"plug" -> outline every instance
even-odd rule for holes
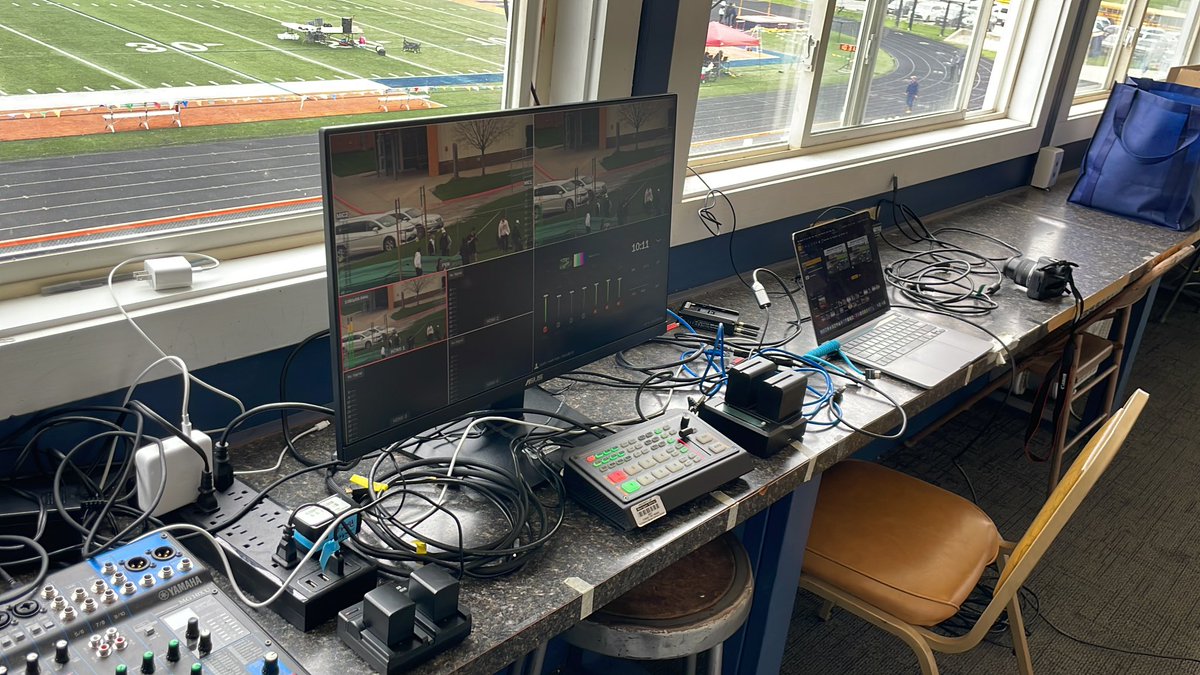
[[[229,459],[228,442],[220,441],[216,444],[213,454],[213,464],[215,476],[215,489],[223,493],[225,492],[232,486],[234,479],[234,470]]]
[[[197,507],[202,511],[208,513],[213,513],[219,510],[219,505],[215,497],[215,491],[213,475],[211,471],[202,471],[200,484],[196,501]]]
[[[163,440],[161,457],[158,443],[149,443],[138,449],[134,456],[136,475],[138,508],[144,512],[153,509],[151,516],[158,516],[195,502],[199,498],[204,469],[204,461],[193,448],[177,437],[172,436]],[[209,436],[200,430],[194,428],[188,436],[204,450],[211,467],[212,461],[212,442]],[[155,498],[161,488],[162,495],[157,507],[153,507]],[[210,472],[208,488],[212,488],[212,476]]]
[[[760,309],[766,309],[772,304],[764,285],[756,279],[751,285],[751,289],[753,292]]]
[[[293,569],[298,563],[300,558],[296,543],[293,535],[294,529],[290,524],[284,527],[282,536],[271,559],[285,569]]]
[[[170,256],[161,258],[152,258],[144,262],[144,269],[150,285],[154,290],[159,291],[181,288],[189,288],[192,284],[193,269],[190,262],[184,256]]]

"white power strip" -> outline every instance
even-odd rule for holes
[[[165,464],[165,487],[162,498],[150,515],[157,516],[193,503],[197,500],[204,463],[194,449],[177,437],[172,436],[162,441]],[[153,443],[139,448],[135,454],[138,505],[141,510],[149,511],[163,483],[164,464],[160,459],[158,444]],[[208,435],[199,430],[193,430],[190,435],[193,441],[204,450],[211,468],[213,464],[212,453],[212,441]]]

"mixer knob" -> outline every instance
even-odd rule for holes
[[[171,639],[168,644],[167,654],[166,657],[167,661],[172,663],[180,661],[180,642],[176,639]]]
[[[200,634],[199,620],[196,616],[188,617],[185,637],[188,641],[197,640]]]
[[[140,671],[142,674],[149,675],[155,672],[155,655],[153,651],[146,651],[143,655]]]
[[[69,662],[70,658],[68,650],[68,642],[65,640],[58,640],[55,644],[55,662],[59,664],[65,664]]]
[[[279,675],[280,671],[278,661],[278,654],[273,651],[269,651],[264,655],[263,662],[263,666],[261,671],[262,675]]]
[[[39,660],[39,655],[34,652],[26,654],[26,664],[25,671],[26,675],[38,675],[41,671]]]
[[[212,651],[212,638],[210,630],[205,629],[200,632],[198,647],[198,651],[201,656],[206,655]]]

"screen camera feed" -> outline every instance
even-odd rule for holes
[[[650,99],[531,114],[486,115],[460,121],[330,133],[327,140],[334,216],[329,241],[333,251],[347,443],[355,443],[393,427],[593,350],[662,321],[669,241],[674,112],[670,99]]]

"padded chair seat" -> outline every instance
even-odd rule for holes
[[[972,503],[956,495],[875,463],[850,460],[835,465],[823,474],[803,565],[803,573],[821,579],[911,624],[930,627],[954,615],[979,580],[985,567],[996,559],[1001,538],[992,520]]]

